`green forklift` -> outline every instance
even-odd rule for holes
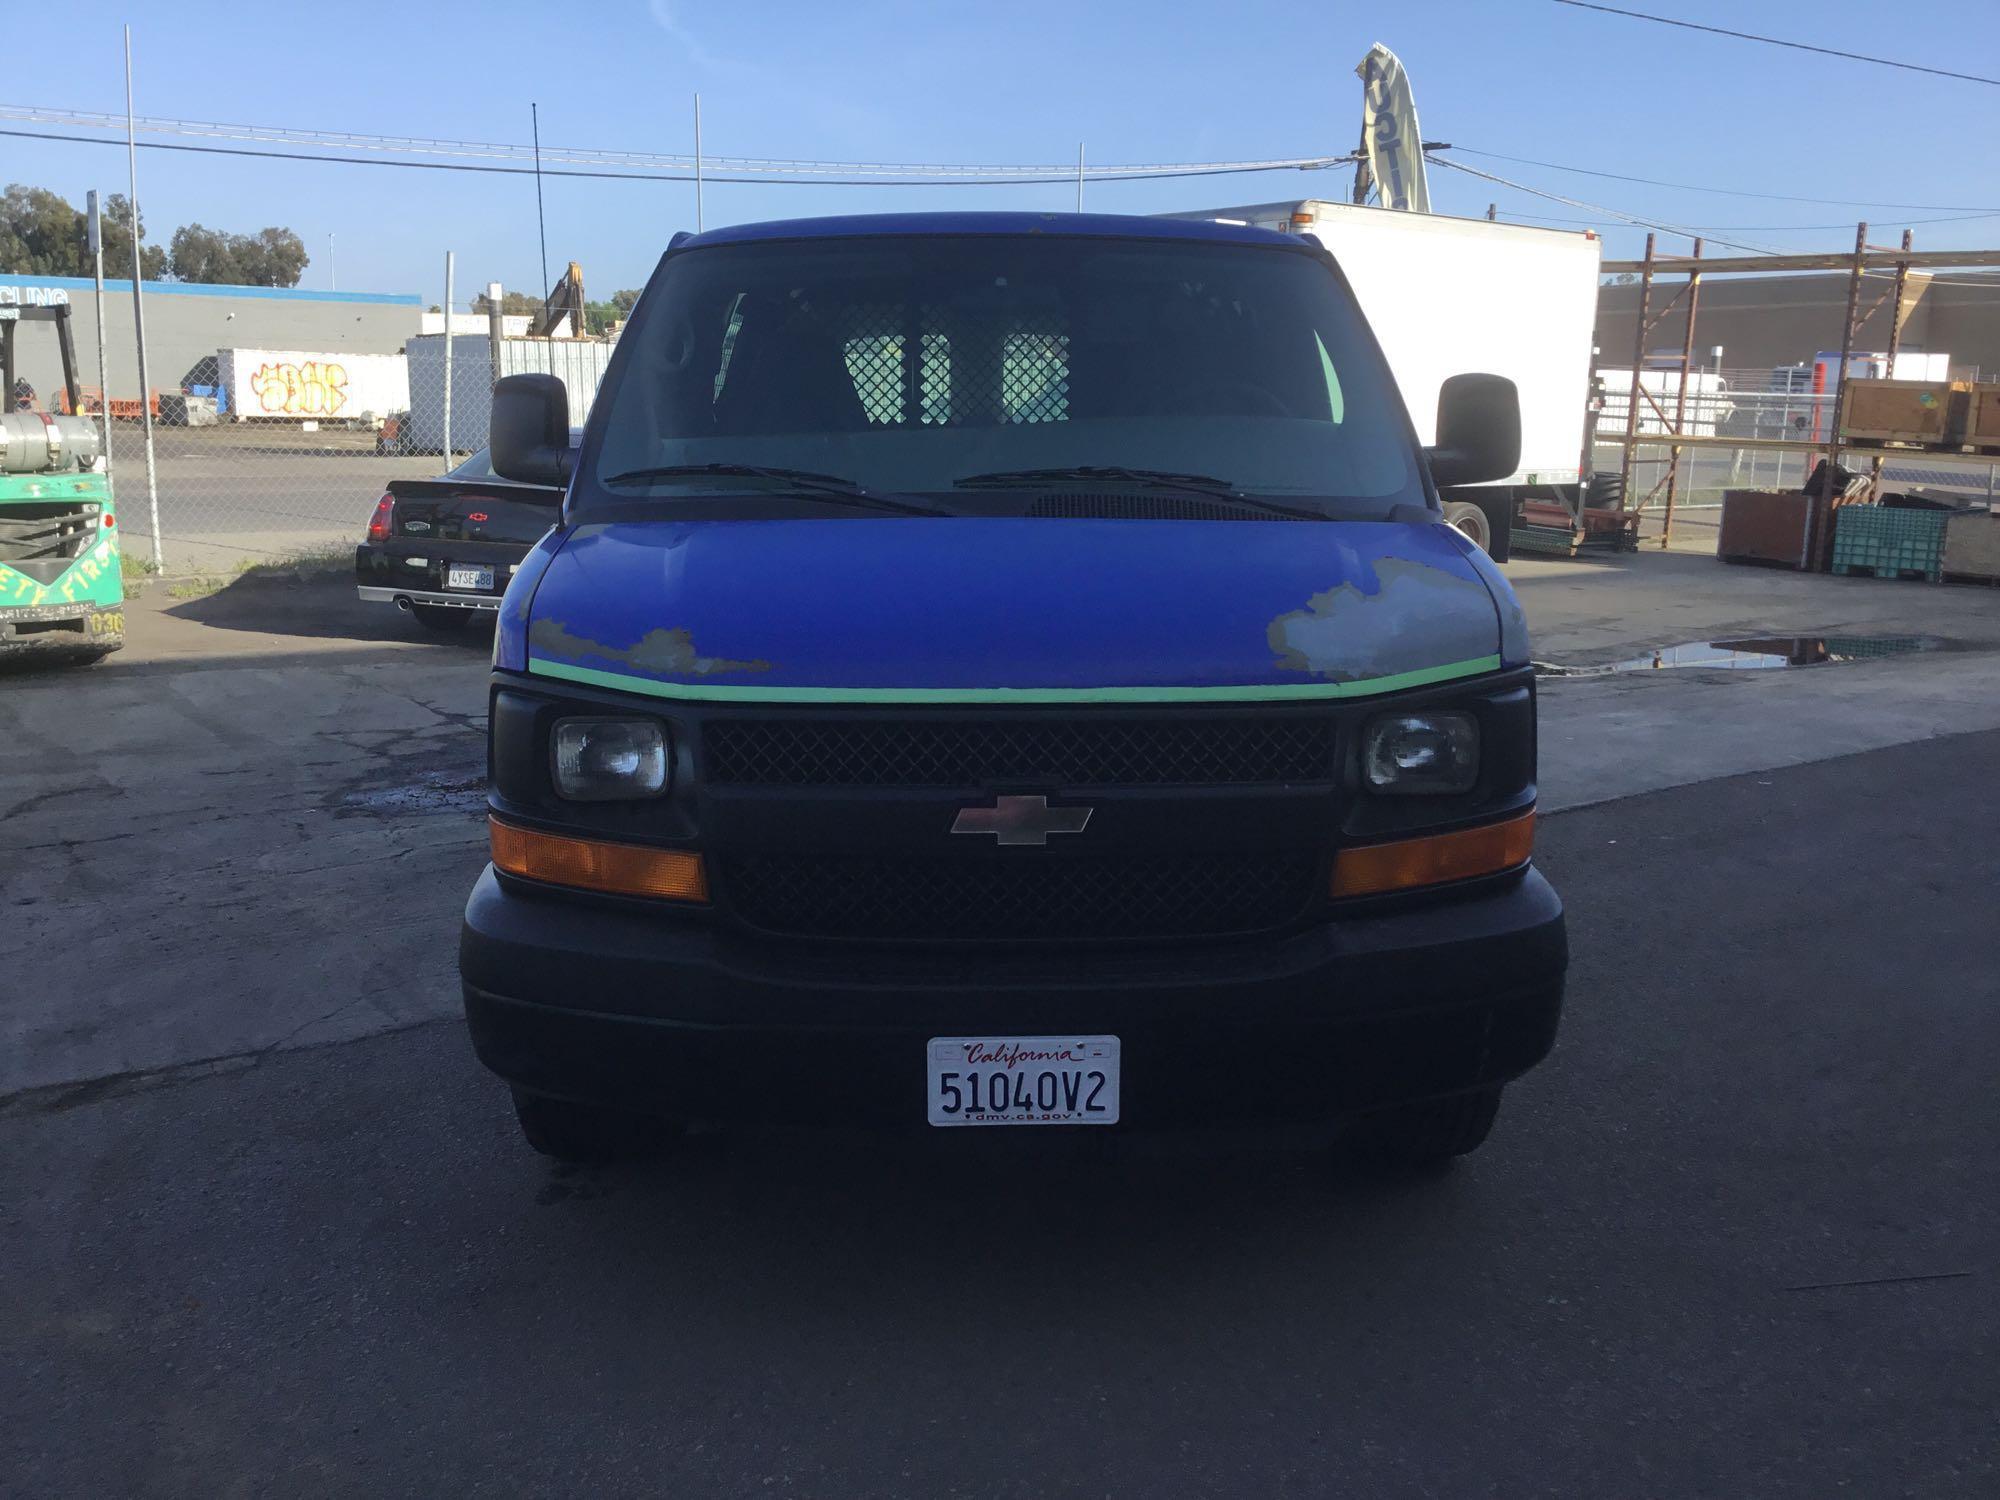
[[[68,306],[0,306],[0,483],[0,661],[25,659],[77,663],[95,662],[123,645],[123,589],[113,499],[100,429],[83,411]],[[54,412],[38,407],[34,392],[17,375],[17,339],[24,326],[51,325],[59,348],[64,386]]]

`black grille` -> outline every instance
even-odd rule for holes
[[[973,787],[1012,781],[1064,786],[1279,784],[1330,780],[1335,774],[1335,726],[1330,716],[1301,715],[1186,719],[1032,720],[817,720],[715,720],[704,726],[705,778],[716,785]]]
[[[1317,861],[1307,854],[1209,855],[1118,859],[1044,858],[1030,854],[1017,858],[890,861],[864,858],[765,856],[724,859],[722,896],[744,920],[766,930],[798,936],[904,940],[1122,939],[1226,935],[1270,930],[1298,919],[1310,898]]]

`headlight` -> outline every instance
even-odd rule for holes
[[[1478,726],[1472,715],[1456,712],[1426,712],[1388,716],[1372,720],[1366,727],[1363,745],[1363,769],[1366,785],[1375,792],[1393,794],[1447,794],[1468,791],[1477,779],[1479,763]]]
[[[662,726],[655,721],[599,718],[567,718],[555,723],[552,740],[555,789],[565,800],[606,801],[659,797],[670,783],[666,737]]]

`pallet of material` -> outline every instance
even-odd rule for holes
[[[1954,392],[1949,382],[1863,379],[1844,382],[1841,397],[1839,431],[1844,442],[1931,446],[1946,443],[1950,434]]]
[[[1582,550],[1637,551],[1639,518],[1636,512],[1616,508],[1584,507],[1580,522],[1562,504],[1546,501],[1524,502],[1510,531],[1510,550],[1572,557]]]
[[[1717,552],[1725,562],[1774,565],[1804,570],[1810,566],[1812,555],[1813,501],[1803,493],[1725,489]]]
[[[1954,429],[1951,440],[1963,446],[1985,452],[2000,452],[2000,383],[1968,383],[1955,392]]]
[[[2000,580],[2000,516],[1988,511],[1968,511],[1949,516],[1945,522],[1941,567],[1946,578],[1989,580]]]
[[[1941,581],[1943,570],[1942,556],[1947,512],[1872,505],[1849,505],[1837,511],[1831,570],[1835,575],[1886,578],[1918,577],[1934,582]]]

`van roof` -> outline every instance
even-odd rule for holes
[[[1035,235],[1098,238],[1140,238],[1161,240],[1223,242],[1300,247],[1300,240],[1271,230],[1207,221],[1103,214],[1003,212],[930,212],[818,217],[739,224],[676,239],[676,248],[774,240],[899,236]]]

